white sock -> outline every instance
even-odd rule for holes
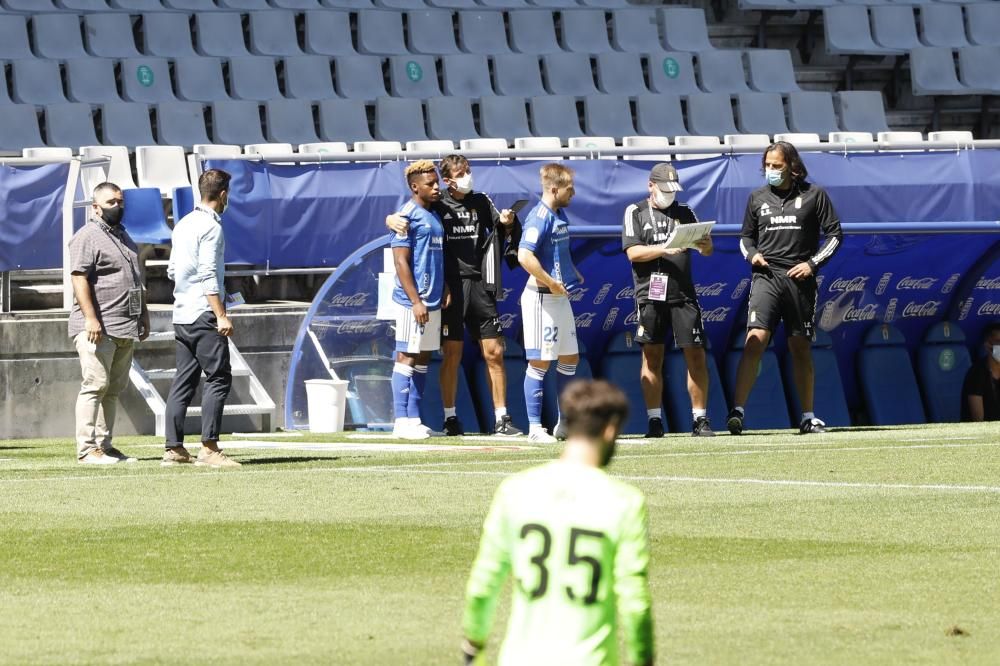
[[[662,418],[662,408],[656,408],[654,409],[647,409],[647,419],[658,418]]]
[[[495,418],[497,422],[504,416],[508,414],[506,407],[496,407],[495,410]]]
[[[739,412],[741,416],[745,414],[745,411],[743,407],[739,405],[734,407],[734,410]]]
[[[707,416],[707,409],[692,409],[693,420],[696,420],[701,417]]]
[[[456,408],[454,407],[451,408],[445,407],[443,409],[445,419],[452,417],[456,417]]]
[[[801,417],[800,422],[807,421],[807,420],[811,421],[815,416],[814,412],[809,411],[811,412],[803,412]]]

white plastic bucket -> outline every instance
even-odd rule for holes
[[[321,379],[305,380],[306,389],[310,431],[322,433],[343,431],[344,427],[347,389],[349,382],[345,380]]]

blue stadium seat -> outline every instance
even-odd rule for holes
[[[1000,46],[1000,4],[989,2],[979,2],[965,5],[966,31],[969,41],[972,45],[987,46]]]
[[[361,100],[347,99],[320,100],[319,107],[320,137],[325,141],[341,141],[349,143],[372,140],[372,135],[368,123],[365,104]]]
[[[632,136],[636,134],[629,98],[621,95],[588,95],[584,101],[584,120],[585,130],[588,136],[606,136],[620,139],[625,136]]]
[[[53,12],[58,11],[61,9],[54,4],[54,0],[6,0],[4,3],[5,9],[14,12],[21,12],[29,14],[39,12]]]
[[[791,131],[799,133],[815,133],[822,136],[841,129],[838,125],[831,94],[827,92],[815,91],[794,92],[788,95],[788,124]]]
[[[179,98],[183,100],[201,102],[225,101],[230,99],[227,93],[222,70],[222,61],[218,58],[201,57],[193,56],[179,58],[175,60],[176,93]]]
[[[687,387],[687,366],[682,350],[675,347],[665,355],[663,376],[665,396],[664,400],[665,410],[673,432],[689,432],[692,424],[692,406]],[[727,418],[728,410],[717,365],[713,354],[709,352],[707,356],[709,383],[707,414],[716,429],[723,428]]]
[[[0,105],[0,151],[15,151],[19,153],[23,148],[32,147],[38,147],[46,145],[42,140],[40,132],[37,112],[33,105],[19,105]]]
[[[286,95],[293,98],[300,99],[316,100],[329,98],[337,96],[334,89],[330,58],[325,56],[307,55],[284,58],[284,83]]]
[[[814,388],[814,413],[829,426],[851,426],[851,421],[837,359],[833,347],[833,340],[824,330],[816,329],[816,338],[811,347],[815,375]],[[794,380],[794,367],[790,357],[787,353],[784,361],[783,374],[791,417],[794,424],[800,418],[802,411]]]
[[[193,145],[210,143],[206,129],[204,108],[201,103],[193,102],[179,102],[175,100],[170,102],[157,104],[155,108],[156,112],[157,133],[160,144],[182,146],[189,150]]]
[[[196,55],[192,43],[189,16],[183,13],[173,12],[158,12],[142,14],[142,33],[144,37],[144,51],[146,55],[170,58],[192,57]]]
[[[35,14],[31,19],[35,52],[39,57],[51,59],[68,59],[88,56],[83,46],[80,18],[74,14],[64,13],[62,14]]]
[[[35,59],[14,61],[12,65],[12,98],[15,103],[42,105],[53,103],[67,102],[62,89],[59,63],[55,60],[40,59]]]
[[[438,80],[435,60],[432,56],[420,55],[408,55],[389,57],[389,70],[390,92],[393,96],[404,97],[412,97],[424,99],[440,96],[441,92]]]
[[[496,91],[498,95],[526,97],[540,96],[548,94],[542,82],[538,56],[519,54],[502,54],[493,57]]]
[[[886,118],[882,93],[877,91],[843,91],[836,94],[840,112],[840,123],[842,128],[847,131],[859,131],[876,133],[889,130]]]
[[[318,55],[337,56],[356,54],[352,40],[352,33],[349,13],[345,11],[310,11],[305,13],[304,43],[306,52]]]
[[[908,51],[922,46],[917,33],[913,8],[909,6],[887,5],[870,7],[871,21],[871,33],[874,40],[878,45],[899,51]]]
[[[914,95],[963,94],[969,94],[969,89],[959,81],[956,71],[954,51],[949,48],[939,47],[935,48],[927,47],[910,50],[910,63],[912,90]]]
[[[234,12],[209,12],[195,15],[195,39],[196,49],[200,55],[228,58],[246,56],[250,55],[246,45],[242,25],[242,15]]]
[[[641,368],[641,346],[635,341],[632,331],[626,331],[617,335],[610,340],[603,356],[600,371],[600,377],[616,385],[625,393],[630,407],[627,421],[621,431],[625,434],[645,434],[648,426],[640,380]],[[669,427],[670,419],[664,411],[664,426]]]
[[[570,136],[579,136],[583,134],[579,121],[575,98],[567,95],[549,95],[541,97],[532,97],[529,102],[531,122],[534,136],[543,137],[559,137],[563,143]]]
[[[187,12],[208,11],[218,11],[222,8],[215,4],[214,0],[163,0],[163,4],[164,8],[169,9],[179,10]]]
[[[660,40],[657,16],[656,12],[650,8],[613,9],[611,21],[612,46],[619,51],[638,53],[647,53],[662,50],[663,46]]]
[[[82,102],[90,104],[97,104],[107,101],[118,101],[114,64],[114,60],[103,58],[82,58],[67,61],[65,65],[67,92],[68,99],[75,102]]]
[[[26,17],[21,15],[5,14],[0,13],[0,59],[18,59],[35,57],[30,48]]]
[[[746,81],[741,51],[713,49],[697,53],[700,87],[705,91],[711,93],[723,93],[732,94],[749,91]]]
[[[266,138],[273,143],[289,143],[293,144],[310,143],[315,143],[319,141],[311,103],[305,100],[276,98],[265,101],[266,129]]]
[[[568,51],[591,54],[607,52],[613,50],[609,42],[607,22],[603,11],[580,9],[561,13],[561,36],[563,48]]]
[[[684,123],[684,117],[679,94],[660,94],[658,95],[636,95],[636,126],[640,135],[669,137],[690,134]]]
[[[46,132],[49,145],[70,147],[75,149],[81,146],[97,144],[94,120],[90,104],[82,103],[47,104],[45,110]]]
[[[781,95],[775,93],[749,92],[736,95],[737,123],[741,132],[751,134],[757,133],[771,135],[788,132],[788,128],[785,119],[784,107]]]
[[[827,53],[834,55],[868,55],[881,56],[899,54],[898,50],[880,46],[873,41],[867,6],[843,5],[823,8],[823,21],[826,49]]]
[[[377,98],[387,96],[382,70],[382,59],[378,57],[368,56],[349,55],[334,57],[334,80],[338,93],[342,97],[370,102]]]
[[[995,94],[1000,93],[1000,69],[996,68],[1000,57],[1000,47],[994,46],[977,46],[959,49],[958,65],[960,81],[971,89]]]
[[[734,123],[731,96],[725,93],[704,93],[687,96],[687,125],[693,135],[712,136],[722,137],[727,134],[735,134],[739,132]]]
[[[107,58],[130,58],[139,56],[133,36],[133,25],[130,16],[126,13],[107,12],[84,15],[84,34],[88,53],[95,56]]]
[[[430,55],[455,55],[460,53],[456,41],[451,12],[442,10],[433,10],[423,9],[407,12],[407,18],[409,49],[412,53]]]
[[[125,210],[122,222],[131,237],[137,244],[166,245],[171,242],[171,231],[167,224],[163,206],[162,197],[159,188],[152,187],[148,188],[132,188],[123,190]]]
[[[511,10],[523,9],[530,6],[524,0],[478,0],[479,4],[490,9]]]
[[[257,102],[240,100],[220,100],[212,103],[211,108],[213,135],[214,143],[234,145],[258,144],[267,142],[262,131],[259,106]]]
[[[923,43],[929,46],[958,48],[970,45],[969,44],[965,31],[965,26],[961,6],[957,5],[936,3],[927,3],[920,6],[920,13],[921,35]]]
[[[597,76],[598,87],[602,93],[629,96],[648,92],[644,78],[642,61],[639,54],[610,52],[597,54],[595,71]]]
[[[580,4],[585,7],[609,9],[615,9],[628,8],[632,6],[627,0],[580,0]]]
[[[769,429],[783,429],[794,425],[789,418],[788,406],[785,401],[785,391],[777,358],[771,346],[762,355],[757,378],[749,397],[745,405],[745,428],[750,430]],[[745,332],[737,329],[732,348],[726,355],[725,372],[728,402],[732,403],[738,364],[742,354],[745,341]]]
[[[528,123],[526,104],[523,97],[515,96],[482,97],[479,103],[481,136],[486,137],[506,138],[509,142],[516,137],[532,136]]]
[[[431,139],[444,140],[450,140],[456,143],[462,139],[478,138],[479,134],[476,129],[473,117],[471,102],[468,98],[455,96],[439,96],[430,98],[426,102],[427,120],[429,129],[428,134]]]
[[[318,0],[271,0],[271,3],[274,7],[282,9],[300,10],[319,9],[320,5]]]
[[[171,195],[172,214],[173,220],[177,221],[181,220],[184,216],[193,211],[195,204],[193,186],[179,187],[173,189]]]
[[[486,56],[475,54],[460,54],[442,58],[442,76],[444,93],[448,96],[475,98],[494,94],[491,82],[488,61]],[[535,69],[537,73],[537,63]]]
[[[926,422],[916,379],[903,335],[893,326],[886,324],[878,324],[869,329],[858,352],[858,377],[870,421],[874,425],[914,424]]]
[[[153,137],[149,111],[147,104],[118,102],[120,103],[106,103],[101,106],[101,124],[104,144],[134,147],[140,145],[156,145]]]
[[[134,58],[121,61],[121,80],[124,100],[134,102],[155,103],[171,101],[176,99],[172,88],[168,62],[161,58]]]
[[[383,55],[404,55],[408,53],[404,38],[402,14],[394,11],[373,11],[359,12],[357,22],[357,31],[358,49],[360,53]]]
[[[555,10],[562,9],[577,9],[580,5],[574,0],[529,0],[530,4],[536,7]]]
[[[107,0],[60,0],[60,9],[67,10],[82,14],[89,12],[97,12],[99,11],[108,12],[114,8],[109,7]]]
[[[692,57],[690,53],[678,52],[662,52],[648,55],[648,60],[650,87],[653,92],[680,95],[687,95],[701,92],[696,82]]]
[[[786,93],[800,90],[795,74],[790,52],[786,50],[772,49],[755,49],[746,51],[750,87],[754,90],[760,92]]]
[[[664,40],[667,50],[683,52],[701,52],[715,48],[709,39],[704,9],[698,8],[675,7],[664,7],[659,10],[659,19],[664,30]]]
[[[420,411],[422,423],[435,430],[440,430],[443,426],[444,419],[443,410],[443,402],[441,396],[440,377],[441,357],[440,352],[435,352],[432,356],[428,368],[426,384],[422,396]],[[482,432],[474,404],[463,369],[460,365],[458,375],[458,383],[456,395],[456,413],[466,432]]]
[[[460,11],[458,15],[459,37],[459,46],[464,52],[491,55],[505,54],[510,52],[502,13],[497,11]]]
[[[427,4],[433,7],[438,8],[462,10],[471,9],[475,9],[480,6],[474,0],[427,0]]]
[[[108,0],[109,4],[114,8],[134,13],[146,11],[160,10],[164,8],[159,0]]]
[[[932,422],[959,422],[961,418],[961,396],[965,376],[972,364],[964,333],[957,324],[950,322],[941,322],[932,326],[925,335],[923,345],[918,349],[917,360],[917,369],[927,415]]]
[[[424,140],[428,138],[426,132],[424,120],[423,108],[420,100],[412,99],[385,97],[381,97],[375,100],[375,139],[381,141],[394,141],[405,142],[411,140]]]
[[[555,23],[552,12],[536,10],[508,11],[508,18],[510,29],[510,39],[512,50],[516,52],[538,55],[562,52],[556,37]]]
[[[228,62],[228,76],[231,92],[234,98],[255,101],[265,101],[281,97],[279,89],[274,58],[262,56],[232,57]]]
[[[296,28],[296,15],[293,11],[272,10],[251,12],[249,16],[249,27],[250,49],[253,54],[265,56],[290,56],[297,55],[302,52],[299,46]]]
[[[597,90],[594,83],[594,78],[589,56],[584,54],[559,52],[542,56],[542,67],[547,90],[552,94],[581,96],[591,94],[596,94]]]
[[[505,336],[504,365],[507,383],[506,401],[508,413],[516,426],[527,432],[528,423],[523,391],[524,376],[527,364],[522,347],[510,336]],[[472,369],[473,391],[478,409],[479,419],[487,431],[492,431],[492,427],[495,423],[494,414],[494,405],[486,374],[486,363],[479,355]]]

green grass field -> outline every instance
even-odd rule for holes
[[[117,446],[141,459],[137,464],[91,469],[76,465],[71,439],[0,441],[0,664],[143,663],[294,664],[455,664],[457,660],[463,588],[489,501],[502,476],[555,456],[558,449],[402,452],[308,450],[308,442],[371,441],[329,436],[273,439],[276,448],[229,448],[243,469],[160,468],[159,441],[151,437],[122,437]],[[857,429],[804,438],[785,432],[700,440],[675,435],[653,445],[624,441],[610,470],[638,485],[648,496],[652,536],[652,579],[659,664],[999,664],[1000,654],[1000,427],[970,425],[879,430]],[[504,626],[501,618],[489,648],[493,657]]]

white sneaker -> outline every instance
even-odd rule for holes
[[[431,428],[425,425],[417,418],[412,418],[409,423],[411,427],[417,430],[421,430],[430,435],[432,432]]]
[[[94,465],[111,465],[116,464],[121,461],[117,458],[107,455],[102,450],[93,450],[82,458],[77,459],[79,464]]]
[[[422,428],[415,427],[410,423],[400,423],[395,425],[392,432],[392,437],[407,440],[420,440],[429,438],[428,432]]]
[[[543,427],[531,427],[528,436],[528,441],[531,442],[547,444],[556,443],[558,440],[547,432]]]

